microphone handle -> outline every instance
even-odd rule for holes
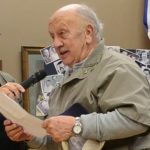
[[[32,75],[31,77],[21,83],[22,86],[26,89],[27,89],[31,86],[35,84],[37,82],[38,82],[36,77],[34,76],[36,75]]]

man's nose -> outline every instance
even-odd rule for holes
[[[57,38],[55,38],[53,42],[53,46],[56,48],[58,48],[64,45],[63,44],[63,43],[61,39]]]

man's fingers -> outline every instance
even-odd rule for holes
[[[4,126],[12,124],[13,123],[9,120],[4,120],[4,124],[3,122]]]
[[[11,132],[10,137],[14,138],[12,139],[14,140],[18,140],[22,135],[23,133],[24,135],[24,132],[22,128],[20,127],[15,130],[16,131]]]
[[[5,128],[6,132],[9,132],[16,129],[17,128],[18,128],[17,124],[8,124],[10,125],[5,125]]]
[[[8,136],[9,137],[14,140],[20,139],[19,138],[23,133],[24,132],[22,127],[17,125],[18,124],[9,124],[8,120],[7,122],[6,120],[4,124],[5,124],[5,130]]]
[[[16,83],[13,83],[9,82],[7,83],[1,87],[1,92],[6,94],[8,96],[14,99],[17,98],[21,97],[20,96],[20,93],[24,92],[25,90],[22,86]]]
[[[15,85],[19,90],[20,88],[20,92],[25,92],[25,90],[21,85],[16,83]]]
[[[45,130],[47,128],[50,123],[50,119],[45,119],[42,124],[42,126]]]
[[[16,83],[13,83],[9,82],[7,83],[3,86],[8,86],[6,87],[10,89],[9,90],[14,92],[17,91],[24,92],[25,90],[20,84]]]
[[[16,140],[16,136],[17,137],[23,133],[23,131],[22,127],[19,127],[15,128],[9,132],[8,133],[9,136],[15,138]]]

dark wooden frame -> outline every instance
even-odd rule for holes
[[[40,54],[40,50],[44,47],[40,47],[32,46],[33,47],[29,46],[22,46],[21,49],[21,61],[22,77],[22,81],[23,81],[29,78],[29,55],[35,54],[39,55]],[[23,108],[29,112],[30,112],[30,101],[29,90],[27,89],[23,95]]]
[[[0,70],[2,70],[2,60],[0,60]]]

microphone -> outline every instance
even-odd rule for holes
[[[41,70],[37,72],[32,75],[26,80],[21,83],[22,86],[26,89],[38,82],[47,76],[47,72],[46,74],[45,70]]]

